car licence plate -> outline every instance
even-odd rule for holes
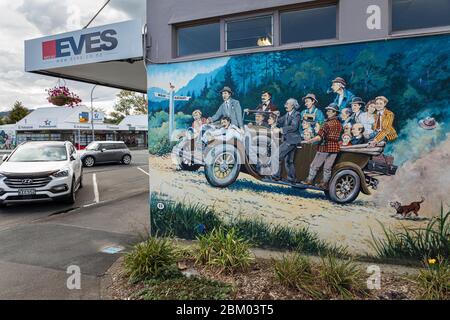
[[[32,196],[36,195],[36,190],[34,189],[21,189],[21,191],[20,189],[18,193],[19,195],[20,196]]]

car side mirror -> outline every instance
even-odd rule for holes
[[[101,150],[102,153],[108,151],[104,148],[102,149]]]
[[[3,155],[2,160],[3,162],[7,160],[8,159],[8,155]]]
[[[71,154],[70,159],[71,162],[76,161],[76,158],[73,154],[72,156]]]

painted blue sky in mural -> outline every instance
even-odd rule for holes
[[[224,58],[220,58],[174,64],[154,65],[150,65],[148,69],[148,84],[149,88],[156,88],[160,91],[165,91],[166,93],[169,89],[169,83],[172,83],[176,88],[176,92],[180,91],[201,75],[214,76],[214,71],[215,71],[225,66],[231,58],[225,57]],[[201,88],[204,84],[204,77],[202,81],[198,81],[198,85],[193,88]]]

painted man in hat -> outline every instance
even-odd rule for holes
[[[287,182],[296,183],[297,181],[295,164],[294,164],[297,147],[301,142],[302,139],[300,133],[301,117],[298,111],[299,105],[298,100],[291,98],[286,102],[285,106],[287,113],[283,116],[279,118],[277,124],[279,128],[275,128],[273,131],[274,134],[283,134],[283,139],[279,148],[280,152],[279,157],[280,164],[278,172],[272,176],[272,179],[277,181],[281,180],[281,166],[284,161],[286,170],[288,174]]]
[[[376,103],[376,110],[373,139],[370,143],[370,146],[373,147],[377,145],[383,141],[390,142],[395,141],[398,137],[397,133],[394,127],[395,114],[386,107],[389,101],[386,97],[380,96],[375,99]]]
[[[339,111],[343,111],[342,110],[349,107],[351,102],[354,97],[353,93],[347,89],[347,85],[346,81],[342,78],[338,77],[332,81],[332,87],[333,92],[337,94],[334,103],[339,107]]]
[[[278,107],[273,103],[272,98],[272,94],[271,92],[266,90],[262,92],[261,101],[263,102],[258,106],[257,110],[259,111],[266,112],[278,112]]]
[[[365,103],[362,98],[358,97],[354,97],[351,102],[352,116],[353,123],[363,123],[363,122],[367,116],[367,115],[362,109],[365,105]]]
[[[301,116],[301,117],[303,121],[307,121],[314,124],[311,126],[314,128],[318,122],[319,123],[321,127],[325,121],[325,117],[322,111],[317,108],[318,101],[315,94],[309,94],[302,99],[306,107],[306,110],[302,111]]]
[[[308,144],[321,143],[318,148],[318,151],[314,160],[311,165],[310,172],[307,180],[302,182],[302,184],[312,186],[317,175],[321,167],[324,166],[324,174],[322,182],[317,186],[324,190],[328,190],[329,186],[329,181],[331,180],[333,167],[338,155],[340,148],[339,142],[342,130],[342,124],[338,118],[339,110],[339,106],[333,103],[326,108],[328,118],[323,127],[315,138],[303,142]]]
[[[225,87],[221,92],[224,102],[219,108],[215,115],[208,119],[208,123],[216,122],[220,120],[225,117],[229,117],[231,120],[231,124],[241,129],[245,128],[244,127],[243,118],[243,114],[241,106],[239,101],[232,99],[233,92],[230,87]]]

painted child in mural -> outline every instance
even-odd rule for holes
[[[391,142],[395,141],[398,137],[397,133],[393,125],[395,118],[395,114],[387,108],[389,101],[386,97],[380,96],[375,99],[376,103],[376,115],[374,127],[373,140],[369,143],[372,147],[383,141],[387,142]]]
[[[221,92],[224,102],[219,108],[215,115],[208,119],[208,124],[213,123],[218,121],[225,117],[231,118],[231,124],[241,129],[245,128],[244,127],[243,118],[243,114],[240,102],[232,98],[233,94],[232,89],[228,87],[224,87]]]
[[[344,128],[348,125],[352,126],[354,123],[354,121],[352,117],[352,110],[349,108],[343,108],[340,115],[341,123]]]
[[[352,136],[353,135],[344,133],[340,142],[339,143],[341,147],[347,147],[352,146],[352,142],[351,144],[352,138]]]
[[[347,85],[346,81],[342,78],[338,77],[332,81],[332,86],[331,88],[334,93],[336,93],[336,97],[334,103],[339,107],[339,111],[342,111],[344,109],[349,107],[351,102],[354,97],[353,93],[347,89]]]
[[[281,167],[284,162],[288,174],[287,181],[291,183],[297,183],[296,170],[294,163],[297,146],[300,144],[302,139],[300,134],[301,118],[300,112],[296,111],[299,109],[299,102],[295,99],[291,98],[286,102],[285,106],[287,113],[283,116],[279,118],[277,124],[279,128],[272,130],[276,134],[283,134],[283,139],[280,147],[279,160],[280,164],[278,172],[271,178],[276,181],[281,181]]]
[[[207,119],[203,117],[203,113],[199,110],[195,110],[192,114],[193,120],[194,120],[191,127],[186,131],[188,132],[182,132],[179,136],[178,138],[181,138],[186,137],[187,133],[191,134],[191,137],[195,139],[199,137],[202,133],[203,126],[207,123]]]
[[[316,156],[311,165],[309,175],[306,181],[303,181],[302,184],[312,186],[317,175],[321,167],[324,166],[324,173],[322,182],[317,186],[324,190],[328,190],[329,182],[332,176],[332,171],[334,164],[341,149],[340,148],[339,141],[341,137],[342,125],[338,118],[339,110],[339,106],[333,103],[326,108],[328,118],[323,127],[320,131],[318,136],[310,140],[305,141],[304,143],[309,144],[320,142]]]
[[[318,123],[321,127],[325,121],[325,117],[322,111],[317,108],[318,101],[315,94],[309,94],[301,99],[303,100],[303,101],[306,107],[306,109],[305,110],[301,112],[301,117],[303,121],[307,121],[311,123],[311,127],[314,128]]]

